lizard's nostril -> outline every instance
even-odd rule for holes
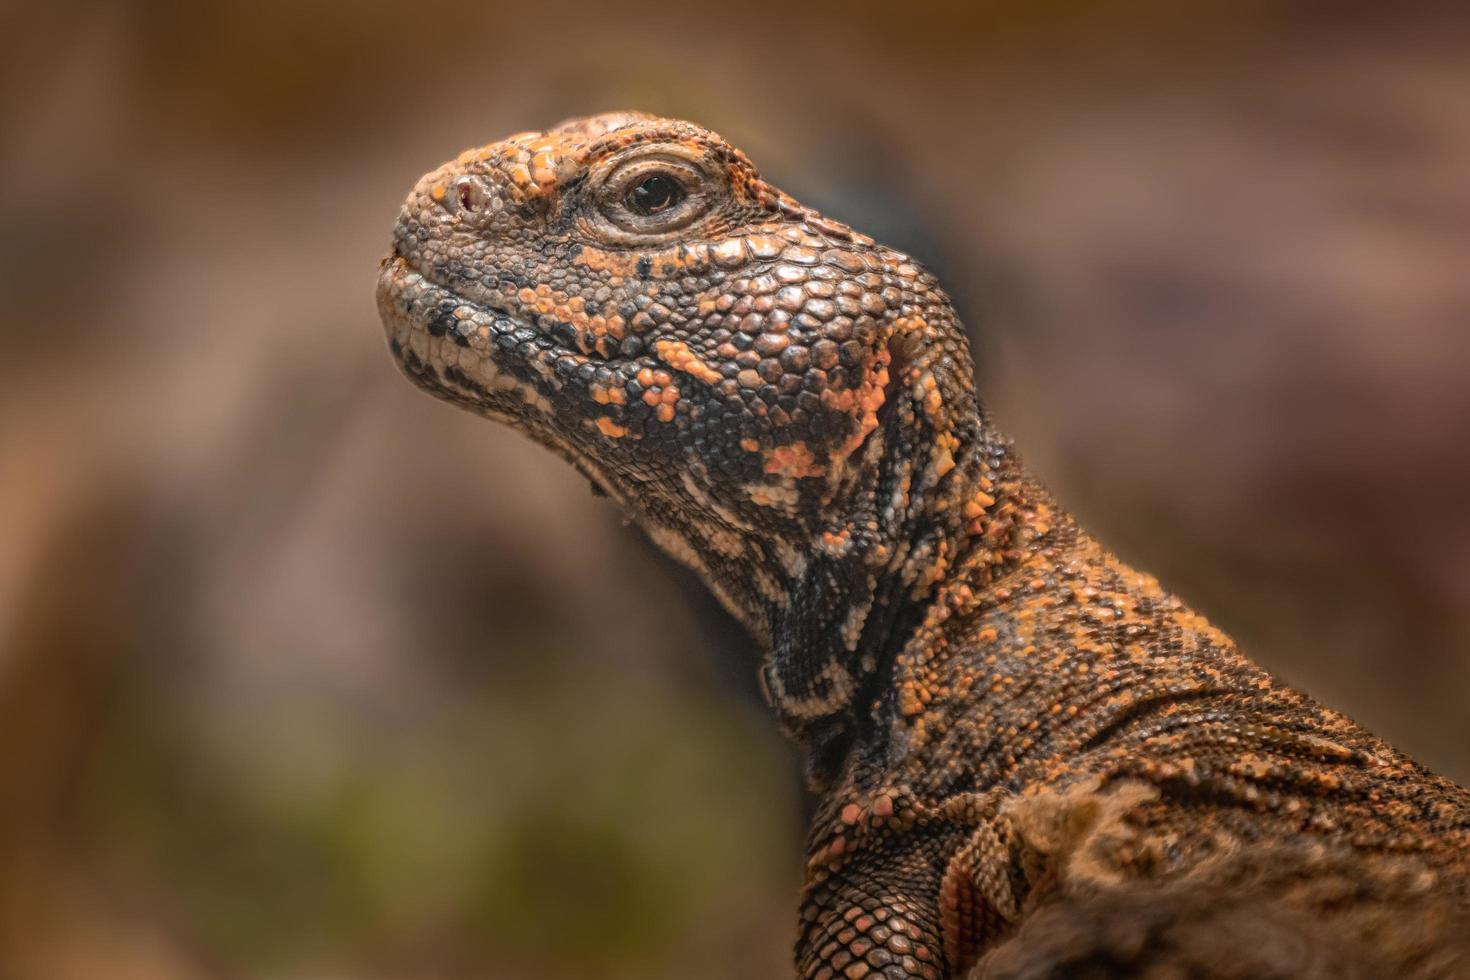
[[[468,214],[476,213],[484,207],[486,194],[484,190],[477,181],[467,178],[462,178],[454,183],[452,190],[452,199],[461,212]]]

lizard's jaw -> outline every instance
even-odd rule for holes
[[[567,383],[565,365],[559,378],[557,362],[576,355],[507,311],[476,302],[430,280],[396,252],[383,260],[378,278],[377,305],[388,342],[400,369],[419,386],[444,399],[504,422],[535,426],[538,435],[551,435],[555,393]]]
[[[557,410],[569,387],[585,383],[566,367],[587,362],[587,357],[561,346],[510,312],[476,302],[432,281],[396,251],[381,262],[377,290],[377,305],[388,344],[401,371],[417,386],[445,401],[517,429],[564,458],[625,509],[634,511],[633,502],[597,457],[588,453],[563,428],[564,411]]]
[[[390,347],[401,370],[412,382],[437,397],[517,429],[561,455],[631,515],[660,548],[704,578],[727,609],[763,643],[769,642],[765,618],[754,613],[752,604],[736,598],[713,573],[692,529],[656,517],[646,504],[667,481],[630,487],[600,454],[589,452],[576,435],[566,430],[567,420],[581,417],[566,407],[568,396],[596,400],[585,392],[585,381],[565,366],[597,361],[559,345],[510,312],[478,303],[432,281],[396,252],[381,262],[377,291],[378,309]],[[604,439],[618,437],[603,428],[597,430]],[[773,578],[767,589],[780,590]]]

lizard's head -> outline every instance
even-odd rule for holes
[[[393,352],[411,379],[442,398],[512,425],[562,454],[631,513],[660,546],[701,573],[722,602],[771,648],[780,646],[794,616],[825,620],[850,650],[857,648],[881,572],[913,547],[914,494],[931,495],[952,467],[975,415],[964,336],[933,279],[908,258],[804,207],[761,179],[750,160],[715,134],[691,124],[631,113],[610,113],[516,136],[464,154],[421,179],[403,206],[378,286],[379,307]],[[841,706],[855,685],[846,667],[820,662],[799,679],[766,672],[788,717],[825,714]],[[908,588],[927,587],[942,570],[944,555],[909,557]]]

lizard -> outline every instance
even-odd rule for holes
[[[1227,636],[1148,575],[1130,568],[1085,532],[1026,467],[977,395],[967,336],[947,295],[917,260],[815,211],[765,181],[745,153],[695,123],[616,111],[523,133],[465,153],[422,177],[403,203],[377,282],[377,305],[394,361],[415,384],[443,400],[513,427],[568,460],[670,556],[692,568],[759,647],[761,690],[785,732],[803,749],[814,806],[793,963],[800,978],[1470,976],[1470,793],[1253,665]]]

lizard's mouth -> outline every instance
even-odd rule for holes
[[[377,305],[388,343],[402,371],[416,384],[441,397],[506,420],[523,419],[529,413],[551,415],[551,400],[570,378],[565,364],[578,365],[586,356],[562,346],[511,311],[480,303],[433,281],[396,250],[381,262],[377,291]]]
[[[559,422],[555,402],[565,400],[568,386],[585,387],[592,358],[561,345],[512,312],[475,301],[433,281],[396,249],[381,261],[376,300],[388,343],[401,370],[414,384],[444,400],[522,430],[568,460],[602,490],[628,507],[634,506],[594,459],[579,451]]]

